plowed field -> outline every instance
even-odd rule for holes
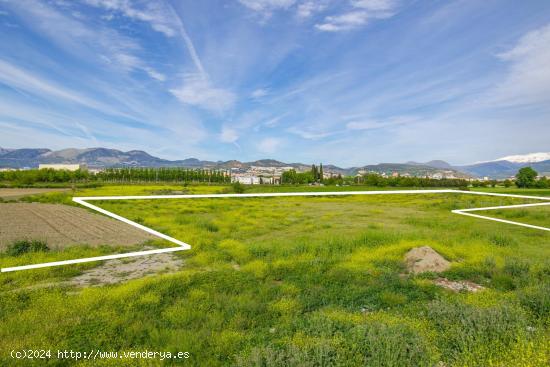
[[[7,245],[16,240],[25,239],[36,239],[45,240],[50,248],[62,248],[68,245],[77,244],[100,245],[132,245],[141,243],[154,237],[126,224],[97,214],[91,213],[84,209],[64,205],[32,203],[6,203],[0,205],[0,250],[5,249]]]

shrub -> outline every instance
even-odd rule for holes
[[[9,245],[5,253],[10,256],[18,256],[26,253],[33,252],[45,252],[50,250],[47,245],[44,241],[36,240],[20,240],[16,241]]]
[[[513,258],[507,258],[503,269],[504,273],[505,273],[513,277],[523,277],[528,275],[530,267],[530,264],[527,262],[519,259]]]
[[[244,193],[245,191],[245,186],[239,182],[235,182],[231,185],[233,192],[238,193]]]
[[[550,283],[544,283],[525,289],[518,293],[518,297],[522,306],[527,308],[538,318],[545,318],[550,317]]]

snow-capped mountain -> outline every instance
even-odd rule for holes
[[[550,160],[550,152],[540,152],[538,153],[533,153],[521,155],[515,155],[503,157],[494,161],[507,161],[515,163],[533,163],[545,161]]]

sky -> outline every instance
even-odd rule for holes
[[[141,150],[166,159],[251,160],[270,158],[291,162],[336,164],[345,167],[386,162],[427,161],[438,158],[458,165],[489,160],[508,155],[550,151],[550,0],[205,0],[0,0],[0,148],[71,148],[105,147],[123,150]]]

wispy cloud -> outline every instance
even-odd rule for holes
[[[239,136],[236,130],[227,126],[223,126],[221,132],[219,136],[220,141],[224,142],[225,143],[231,143],[236,144],[236,143],[239,138]]]
[[[297,0],[239,0],[240,3],[248,8],[261,14],[265,16],[269,17],[274,10],[287,9],[295,4]]]
[[[143,50],[137,41],[110,28],[88,24],[83,20],[69,16],[44,2],[32,0],[22,0],[17,2],[9,3],[13,12],[20,16],[22,20],[27,22],[28,27],[38,29],[42,35],[47,37],[67,52],[89,63],[92,60],[98,60],[116,69],[128,72],[139,70],[143,71],[155,79],[160,75],[152,66],[146,64],[138,54]]]
[[[495,102],[509,106],[525,105],[536,104],[550,101],[550,24],[528,33],[521,38],[514,47],[498,56],[502,61],[509,63],[509,68],[505,79],[501,82],[493,89],[489,98]]]
[[[85,0],[83,1],[89,5],[102,8],[112,12],[116,12],[131,19],[141,21],[149,24],[152,29],[163,34],[168,37],[172,37],[176,35],[174,20],[169,11],[162,2],[156,1],[139,1],[117,0]],[[112,14],[107,14],[107,17],[112,16]]]
[[[174,10],[170,7],[171,14],[176,20],[177,29],[186,46],[186,47],[196,69],[196,73],[186,73],[183,78],[183,85],[177,88],[170,89],[170,92],[179,99],[183,103],[220,113],[230,108],[234,105],[236,99],[236,95],[230,91],[213,85],[209,75],[204,68],[196,50],[193,41],[187,32],[181,19]]]
[[[170,89],[170,92],[179,99],[183,103],[216,112],[222,112],[232,107],[235,103],[236,97],[232,92],[221,88],[214,87],[204,75],[198,74],[188,74],[184,76],[183,85],[178,88]]]
[[[378,120],[372,119],[360,120],[356,120],[350,121],[346,123],[346,130],[370,130],[379,129],[393,127],[405,124],[410,124],[419,121],[419,118],[410,116],[398,116],[393,118]]]
[[[309,18],[318,13],[324,10],[327,6],[326,1],[318,0],[313,1],[307,1],[303,2],[298,5],[296,13],[299,18],[304,19]]]
[[[325,131],[321,131],[308,128],[304,128],[296,127],[293,126],[285,130],[288,132],[292,134],[297,135],[305,139],[310,140],[317,140],[325,138],[330,136],[336,134],[336,132]]]
[[[25,91],[41,98],[60,99],[102,112],[109,113],[116,113],[110,107],[83,95],[77,92],[58,85],[41,77],[20,68],[0,59],[0,83],[15,89]]]
[[[268,137],[268,138],[261,139],[257,145],[257,149],[261,152],[267,154],[272,154],[276,152],[283,144],[283,140],[278,138]]]
[[[255,90],[251,93],[251,97],[255,99],[259,99],[269,94],[269,92],[267,89],[263,88],[260,88]]]
[[[355,0],[350,2],[351,9],[341,14],[326,16],[322,22],[315,25],[316,28],[321,31],[332,32],[346,31],[358,28],[365,25],[372,20],[389,18],[393,16],[395,12],[396,4],[395,0]]]

